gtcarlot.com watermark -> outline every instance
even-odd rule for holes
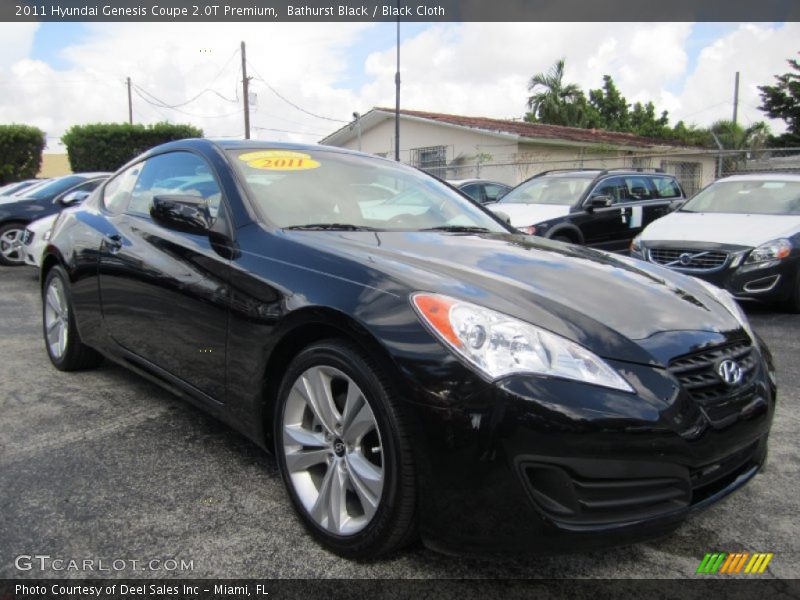
[[[15,557],[14,562],[15,568],[20,571],[53,572],[113,572],[136,571],[167,572],[180,572],[193,571],[194,567],[193,560],[169,558],[137,559],[79,558],[56,557],[40,554],[23,554]]]

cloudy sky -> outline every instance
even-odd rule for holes
[[[257,104],[253,111],[254,138],[313,142],[341,126],[355,112],[394,104],[395,26],[388,23],[366,24],[311,23],[288,24],[0,23],[0,123],[30,123],[47,131],[49,148],[56,150],[59,136],[73,123],[127,120],[126,76],[136,85],[133,101],[135,122],[188,122],[202,127],[207,136],[242,136],[239,42],[245,40]],[[402,104],[404,108],[513,119],[524,114],[528,79],[563,56],[567,61],[567,80],[588,89],[601,86],[603,74],[611,74],[629,101],[653,99],[659,109],[669,110],[672,124],[680,119],[701,125],[731,116],[734,74],[741,71],[740,120],[746,124],[762,119],[756,85],[773,82],[773,75],[787,71],[786,59],[800,51],[800,24],[582,23],[402,24]],[[773,131],[783,131],[781,122],[772,122]]]

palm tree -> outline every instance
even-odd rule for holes
[[[583,93],[576,84],[564,84],[563,80],[566,60],[562,58],[555,63],[547,73],[539,73],[530,78],[527,91],[534,92],[528,99],[527,104],[535,120],[545,123],[552,124],[578,126],[581,115],[575,110],[582,97],[585,101]]]
[[[729,120],[719,120],[711,125],[710,130],[715,136],[724,149],[729,150],[757,150],[764,147],[766,143],[770,133],[768,125],[762,121],[757,122],[745,128],[741,125]]]

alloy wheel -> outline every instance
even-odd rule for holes
[[[46,339],[50,353],[57,360],[62,358],[67,348],[69,328],[69,309],[62,280],[58,277],[54,277],[49,283],[44,297],[45,307],[44,315]]]
[[[308,514],[318,526],[335,535],[348,536],[363,530],[373,518],[380,504],[384,483],[384,471],[381,438],[376,418],[363,392],[353,380],[340,370],[329,366],[314,366],[305,371],[294,381],[284,406],[282,441],[287,472],[296,494]]]
[[[24,262],[24,250],[23,241],[24,229],[12,228],[4,231],[0,237],[0,253],[7,262],[14,263],[19,263]]]

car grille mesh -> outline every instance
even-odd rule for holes
[[[650,261],[661,265],[679,269],[708,270],[714,270],[723,267],[726,263],[728,259],[728,253],[720,251],[710,250],[706,251],[702,250],[694,250],[670,248],[651,248],[648,252]]]
[[[746,342],[741,342],[735,344],[719,347],[706,351],[678,358],[670,362],[669,371],[678,378],[684,388],[697,403],[704,406],[726,399],[731,393],[731,388],[719,377],[716,368],[720,361],[728,359],[736,361],[741,367],[744,373],[742,380],[736,387],[740,388],[745,387],[752,382],[755,375],[756,358],[754,354],[752,345]]]

